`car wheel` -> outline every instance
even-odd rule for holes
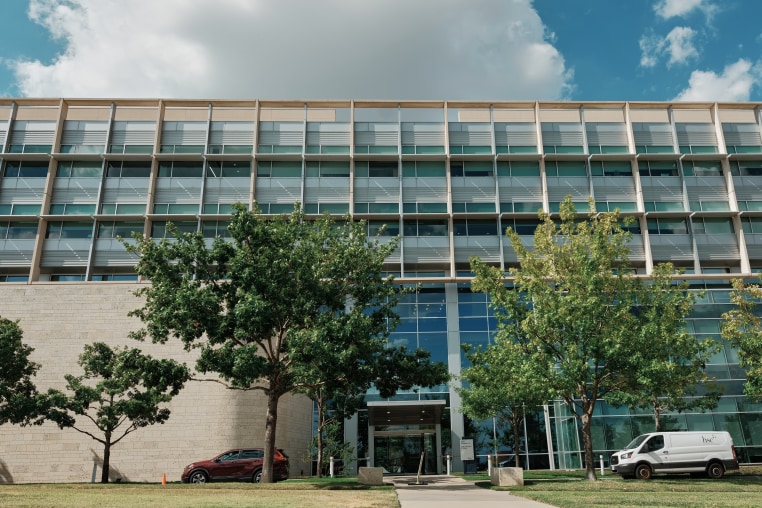
[[[652,470],[650,466],[646,464],[641,464],[636,467],[635,471],[635,475],[637,479],[644,480],[649,480],[652,475]]]
[[[208,480],[208,475],[204,471],[198,470],[191,473],[189,477],[189,483],[198,484],[205,484]]]
[[[721,463],[716,462],[712,462],[707,468],[706,472],[708,477],[714,479],[721,479],[724,475],[724,468]]]
[[[262,470],[260,469],[258,470],[257,470],[253,473],[252,480],[253,483],[260,483],[262,478]]]

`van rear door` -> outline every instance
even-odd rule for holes
[[[639,453],[648,455],[653,470],[657,471],[668,467],[669,459],[669,453],[667,448],[665,448],[665,440],[663,435],[659,434],[650,437],[642,446]]]

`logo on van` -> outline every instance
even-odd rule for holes
[[[704,444],[709,444],[713,443],[716,440],[717,436],[715,435],[713,435],[709,437],[705,436],[702,436],[702,440]]]

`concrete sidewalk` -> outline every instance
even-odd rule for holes
[[[421,482],[427,485],[409,485],[416,482],[416,476],[397,476],[390,478],[385,478],[385,483],[391,479],[396,489],[401,508],[442,508],[479,506],[479,508],[501,507],[514,508],[553,508],[549,505],[516,496],[507,491],[496,491],[476,486],[473,481],[467,481],[462,478],[454,476],[421,476]]]

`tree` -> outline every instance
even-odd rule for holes
[[[762,288],[757,284],[744,284],[743,279],[734,279],[732,283],[731,301],[736,307],[723,314],[723,322],[721,328],[721,336],[737,349],[740,366],[746,369],[746,379],[744,389],[746,396],[750,399],[757,402],[762,400],[762,323],[756,303],[762,298]]]
[[[48,418],[57,423],[60,428],[71,428],[90,437],[104,446],[101,482],[108,484],[111,448],[132,432],[146,426],[164,422],[170,417],[170,411],[161,405],[168,402],[178,393],[189,378],[188,368],[172,360],[156,359],[143,354],[137,348],[111,348],[106,343],[97,342],[86,346],[77,363],[85,370],[82,376],[66,375],[68,395],[58,390],[49,390],[47,394],[50,406]],[[96,430],[87,430],[92,426]]]
[[[663,263],[654,268],[652,281],[642,284],[636,309],[640,320],[636,342],[637,346],[628,357],[630,365],[624,372],[628,375],[629,383],[625,388],[608,394],[605,399],[616,406],[625,405],[652,409],[656,431],[661,431],[661,414],[667,411],[707,410],[715,407],[722,391],[708,379],[704,369],[712,354],[717,352],[719,345],[711,339],[698,340],[686,330],[686,319],[693,309],[696,293],[690,290],[687,281],[675,282],[673,278],[675,272],[672,263]]]
[[[41,410],[39,406],[40,399],[36,388],[32,380],[41,366],[29,359],[33,349],[22,342],[23,333],[17,321],[12,321],[5,318],[0,318],[0,376],[0,424],[7,423],[27,425],[31,423],[40,424],[45,420],[39,418]]]
[[[416,386],[429,387],[447,382],[449,378],[447,365],[442,362],[432,362],[428,351],[417,349],[409,353],[405,347],[390,347],[385,340],[391,327],[376,331],[380,334],[365,341],[357,341],[353,335],[343,337],[335,332],[325,340],[314,341],[309,345],[315,347],[316,351],[311,348],[303,350],[294,365],[295,378],[301,381],[294,390],[305,394],[316,404],[318,420],[315,439],[316,459],[319,465],[323,465],[325,448],[323,438],[326,429],[333,429],[340,422],[356,413],[363,403],[365,394],[373,384],[379,391],[379,395],[384,398],[392,397],[400,389],[408,390]],[[328,328],[342,322],[334,318],[334,323],[327,323]],[[322,470],[318,466],[317,475],[322,476]]]
[[[559,225],[547,213],[539,212],[540,223],[535,232],[533,249],[524,246],[518,234],[510,228],[506,231],[519,260],[520,268],[512,268],[513,289],[506,288],[503,271],[472,259],[472,269],[476,275],[472,288],[489,294],[494,306],[505,309],[505,317],[514,321],[517,332],[512,335],[535,372],[540,372],[552,394],[560,397],[580,424],[584,447],[586,478],[596,480],[591,431],[591,420],[597,401],[608,393],[622,388],[624,380],[620,374],[627,366],[626,360],[632,349],[638,319],[632,311],[637,293],[634,277],[629,276],[628,249],[626,245],[632,235],[621,226],[618,212],[596,214],[591,211],[586,220],[579,220],[568,196],[561,204]]]
[[[145,299],[144,306],[134,312],[147,326],[132,336],[165,343],[170,337],[181,339],[187,348],[201,348],[196,370],[216,373],[222,383],[232,388],[262,390],[267,398],[264,447],[263,482],[273,481],[272,455],[275,445],[279,399],[285,394],[320,386],[314,376],[313,360],[319,370],[348,381],[356,376],[363,382],[380,372],[374,361],[385,361],[386,327],[397,319],[394,310],[400,289],[391,276],[383,276],[384,260],[396,249],[397,239],[382,244],[378,239],[368,240],[365,223],[347,220],[336,222],[326,215],[311,221],[297,206],[292,214],[268,217],[237,204],[229,226],[230,242],[218,237],[209,248],[200,234],[184,234],[171,241],[137,237],[135,246],[126,247],[140,256],[136,271],[152,283],[136,293]],[[392,378],[383,375],[375,381],[391,382]],[[354,363],[346,361],[351,357],[362,359]]]
[[[514,322],[507,320],[501,320],[502,332],[496,338],[496,342],[484,349],[475,349],[465,346],[466,355],[471,365],[462,370],[462,379],[468,385],[457,389],[462,399],[462,412],[471,418],[484,419],[495,417],[504,417],[511,426],[516,467],[520,467],[520,429],[528,412],[536,411],[536,406],[546,402],[551,395],[543,379],[534,369],[534,364],[528,361],[520,345],[514,338],[514,333],[519,331]]]

